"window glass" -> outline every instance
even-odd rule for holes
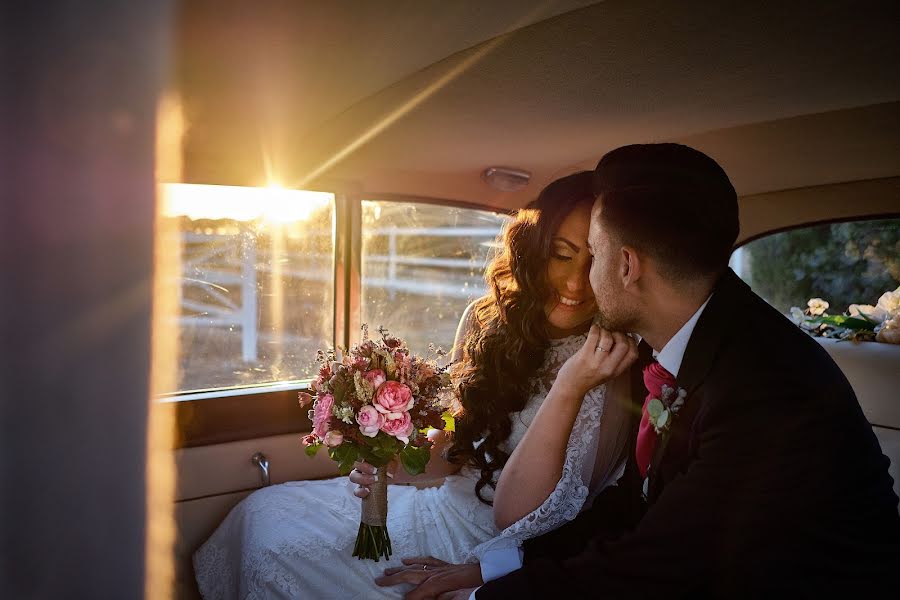
[[[829,302],[831,314],[839,314],[847,310],[850,304],[874,304],[885,291],[896,289],[900,283],[900,219],[882,219],[813,226],[770,235],[747,244],[735,251],[731,261],[732,268],[761,296],[782,312],[788,313],[792,306],[805,307],[810,298],[819,297]]]
[[[331,345],[333,321],[333,239],[334,199],[332,194],[281,189],[177,184],[163,185],[162,213],[172,226],[161,228],[176,238],[162,241],[180,247],[179,300],[178,322],[179,340],[179,373],[175,392],[249,385],[306,378],[313,374],[316,349]]]
[[[362,206],[362,319],[374,332],[380,325],[407,341],[412,352],[427,354],[429,342],[451,350],[459,319],[467,304],[484,294],[483,272],[495,246],[497,236],[507,216],[485,211],[427,204],[365,201]]]

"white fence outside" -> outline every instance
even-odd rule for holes
[[[183,273],[180,302],[182,308],[181,325],[195,327],[238,327],[241,331],[241,351],[243,362],[253,362],[257,359],[259,290],[258,279],[261,274],[272,273],[273,267],[267,262],[257,264],[261,253],[254,236],[190,232],[183,232],[181,242],[185,251],[182,259]],[[398,251],[398,239],[404,236],[443,237],[460,237],[490,243],[496,239],[499,229],[491,227],[455,227],[409,228],[392,227],[368,230],[366,236],[386,236],[388,240],[388,253],[384,255],[366,255],[363,262],[387,264],[386,277],[363,277],[363,289],[382,288],[392,296],[397,292],[426,296],[437,295],[459,298],[469,298],[481,293],[480,278],[474,286],[469,274],[474,267],[480,270],[483,266],[469,259],[401,255]],[[332,281],[332,270],[312,269],[279,269],[280,277],[306,281]],[[442,268],[447,272],[441,283],[400,276],[401,266]],[[306,258],[331,264],[332,254],[305,254]],[[200,287],[205,294],[203,300],[187,298],[188,289]],[[223,262],[232,267],[239,265],[239,270],[226,270],[221,267]],[[232,291],[240,287],[240,300],[236,301]]]

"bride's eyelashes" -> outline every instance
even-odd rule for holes
[[[554,252],[552,254],[551,252],[551,257],[558,260],[566,262],[571,261],[573,257],[564,255]]]

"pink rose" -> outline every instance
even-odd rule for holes
[[[409,443],[409,436],[413,434],[414,429],[409,412],[404,411],[396,418],[387,417],[380,429],[389,435],[395,437],[404,443]]]
[[[332,414],[332,409],[334,401],[334,397],[330,394],[324,394],[317,399],[314,405],[313,416],[313,428],[314,432],[319,438],[323,438],[328,430],[328,424]]]
[[[309,446],[318,443],[319,439],[313,434],[309,434],[302,438],[302,443],[307,446]]]
[[[305,407],[309,405],[313,401],[313,397],[309,393],[305,392],[298,392],[298,399],[300,407]]]
[[[390,413],[401,413],[409,410],[413,407],[414,401],[411,390],[407,386],[396,381],[386,381],[380,386],[376,392],[373,404],[378,411],[394,418],[397,417]]]
[[[339,431],[335,430],[331,430],[326,433],[324,439],[324,444],[330,447],[335,447],[341,445],[343,441],[343,434]]]
[[[360,432],[367,437],[376,437],[384,422],[384,416],[377,411],[372,405],[364,405],[357,414],[356,420],[359,425]]]
[[[374,390],[376,390],[386,381],[386,377],[385,372],[381,369],[372,369],[374,370],[367,371],[364,375],[365,380],[372,384]]]

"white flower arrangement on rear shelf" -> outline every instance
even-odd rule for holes
[[[809,299],[806,310],[795,307],[791,308],[790,318],[793,322],[812,335],[852,341],[875,341],[900,345],[900,286],[896,290],[885,292],[879,299],[875,306],[852,304],[846,313],[839,315],[830,315],[826,312],[830,306],[828,302],[820,298]]]

